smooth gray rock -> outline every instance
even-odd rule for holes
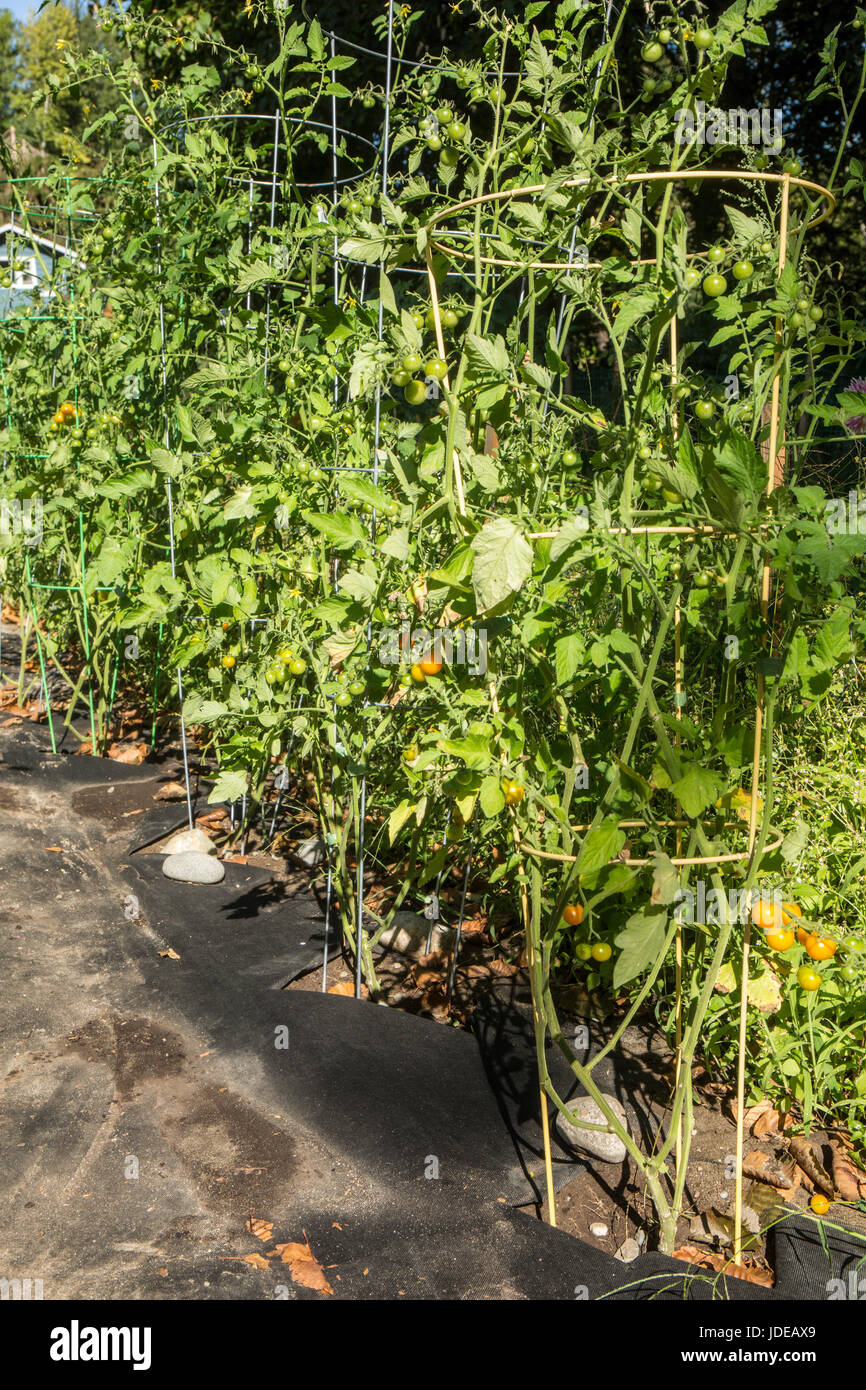
[[[427,938],[431,924],[423,915],[409,911],[397,911],[392,922],[379,939],[378,944],[384,948],[390,948],[402,953],[411,954],[423,953],[426,948]],[[434,923],[430,951],[453,949],[456,941],[456,930]]]
[[[586,1128],[570,1123],[561,1113],[557,1111],[557,1125],[560,1133],[570,1146],[580,1149],[603,1161],[614,1163],[622,1163],[626,1157],[627,1150],[622,1140],[615,1134]],[[606,1118],[592,1097],[586,1095],[570,1100],[568,1104],[569,1110],[579,1118],[593,1124],[607,1124]],[[610,1106],[622,1126],[628,1131],[628,1122],[624,1108],[615,1095],[603,1093],[605,1100]]]
[[[225,865],[210,855],[192,851],[187,851],[170,855],[165,858],[162,867],[163,875],[172,880],[200,884],[218,884],[225,878]]]
[[[196,828],[177,831],[167,841],[162,852],[167,855],[172,855],[189,852],[216,854],[216,846],[203,830]]]
[[[614,1258],[624,1263],[629,1263],[635,1260],[640,1254],[640,1247],[636,1240],[631,1238],[627,1238],[615,1253]]]
[[[312,868],[316,867],[327,859],[327,847],[320,837],[310,837],[297,845],[293,852],[295,857],[306,866]]]

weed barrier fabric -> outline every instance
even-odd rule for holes
[[[276,990],[322,963],[326,927],[314,898],[305,892],[283,900],[277,883],[266,869],[226,862],[224,882],[214,885],[193,885],[167,879],[162,872],[164,855],[137,853],[123,871],[149,923],[180,956],[183,972],[225,987],[229,993],[250,985]],[[339,935],[332,930],[329,939],[329,953],[339,950]]]
[[[161,855],[123,860],[98,836],[89,851],[87,822],[71,813],[69,863],[93,854],[94,875],[73,880],[88,891],[116,876],[118,905],[78,903],[76,937],[60,935],[55,959],[20,1019],[22,1038],[33,1025],[47,1030],[48,1058],[20,1074],[23,1134],[35,1142],[59,1189],[101,1128],[110,1096],[119,1152],[168,1154],[153,1127],[172,1109],[171,1131],[192,1163],[192,1131],[202,1134],[197,1154],[213,1194],[245,1181],[236,1164],[272,1161],[247,1155],[263,1144],[288,1146],[283,1192],[260,1211],[275,1222],[275,1240],[309,1239],[339,1298],[350,1299],[634,1301],[828,1299],[828,1280],[853,1278],[860,1255],[857,1240],[828,1233],[829,1261],[809,1219],[787,1221],[775,1234],[776,1291],[697,1272],[652,1251],[628,1266],[517,1209],[534,1199],[535,1187],[517,1160],[514,1139],[476,1038],[465,1032],[364,1001],[282,989],[293,937],[323,923],[311,897],[301,895],[274,905],[266,873],[229,863],[225,882],[212,888],[171,883],[161,876]],[[285,1280],[291,1298],[316,1299],[320,1296],[293,1284],[275,1259],[265,1271],[238,1262],[257,1243],[242,1229],[250,1211],[230,1208],[237,1244],[208,1240],[178,1246],[178,1259],[167,1261],[163,1248],[175,1229],[195,1231],[212,1219],[168,1184],[141,1191],[135,1218],[142,1243],[135,1257],[119,1257],[106,1284],[105,1241],[130,1240],[123,1176],[108,1162],[113,1183],[84,1256],[82,1242],[94,1215],[84,1199],[68,1207],[52,1241],[100,1298],[273,1300],[275,1285]],[[57,1010],[71,982],[89,979],[98,960],[101,982],[90,1023],[76,1025],[77,1042],[64,1041],[70,1026]],[[241,1157],[227,1160],[209,1150],[207,1137],[221,1105],[244,1117]],[[335,1207],[334,1194],[314,1177],[318,1169],[355,1174],[369,1194]],[[42,1064],[77,1077],[72,1094],[61,1084],[38,1106]],[[74,803],[82,788],[46,767],[39,783]],[[33,1159],[22,1168],[15,1195],[44,1200],[30,1183]],[[119,909],[129,888],[140,898],[141,920],[131,921]],[[522,1016],[512,1032],[511,1063],[524,1032]],[[498,1027],[507,1027],[510,1003],[499,998]],[[97,1170],[79,1184],[86,1196],[97,1177]],[[68,974],[78,937],[78,976]],[[16,893],[27,892],[19,864]],[[43,1019],[46,990],[53,1001]],[[9,1152],[24,1155],[10,1137]],[[170,946],[181,959],[160,954]]]
[[[480,997],[472,1016],[472,1027],[481,1052],[489,1082],[498,1101],[503,1117],[526,1164],[534,1172],[539,1195],[543,1197],[543,1137],[540,1123],[539,1090],[529,989],[511,982],[495,986]],[[592,1072],[601,1090],[614,1093],[625,1107],[631,1132],[651,1144],[659,1122],[655,1121],[651,1130],[649,1120],[652,1098],[645,1093],[646,1075],[630,1065],[630,1059],[609,1053]],[[559,1141],[553,1106],[549,1106],[554,1187],[557,1191],[573,1179],[579,1163],[593,1165],[600,1161],[580,1154]],[[583,1092],[566,1059],[549,1038],[546,1044],[546,1062],[553,1084],[564,1099],[572,1100]],[[603,1043],[602,1031],[591,1019],[577,1024],[568,1039],[582,1064],[599,1051]],[[619,1165],[603,1163],[600,1171],[617,1175]]]

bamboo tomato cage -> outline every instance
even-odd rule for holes
[[[837,202],[830,191],[817,183],[787,174],[729,170],[669,171],[605,176],[596,186],[707,181],[753,182],[780,186],[777,274],[786,264],[789,237],[816,227],[833,213]],[[549,185],[535,184],[492,192],[449,205],[433,217],[426,227],[425,257],[437,346],[443,360],[446,352],[433,257],[436,251],[448,259],[496,269],[571,274],[602,268],[602,262],[525,260],[481,254],[478,244],[468,251],[453,244],[455,234],[441,224],[464,212],[507,203],[514,199],[544,195]],[[676,853],[671,862],[677,867],[746,861],[749,873],[762,856],[781,845],[781,835],[768,844],[758,845],[757,819],[760,784],[761,750],[766,698],[764,671],[758,668],[747,850],[714,856],[682,856],[682,829],[688,823],[678,818],[660,824],[676,830]],[[738,1038],[734,1266],[741,1264],[742,1235],[746,1028],[747,1024],[751,914],[746,912],[742,958]],[[768,496],[784,479],[785,455],[779,446],[780,372],[783,344],[782,318],[777,315],[767,455],[768,465],[765,492]],[[727,527],[654,525],[609,527],[609,534],[699,536],[728,534]],[[521,897],[537,1046],[543,1046],[541,1009],[536,986],[527,886],[522,875]],[[549,1223],[556,1224],[547,1095],[539,1066],[539,1089]],[[820,213],[800,226],[790,224],[790,197],[792,186],[817,194],[827,204]],[[679,1078],[682,1035],[682,929],[677,921],[675,937],[677,1082]],[[683,685],[682,614],[678,595],[674,615],[676,722],[680,722]],[[761,567],[760,595],[763,630],[762,644],[766,649],[771,583],[771,561],[765,548]],[[577,856],[552,854],[523,844],[516,815],[512,809],[512,831],[515,847],[521,854],[552,861],[576,863]],[[454,447],[451,462],[458,513],[466,516],[466,502],[459,453]],[[675,309],[668,325],[669,357],[674,382],[678,371],[677,318]],[[590,176],[578,176],[559,183],[559,190],[593,184]],[[676,1175],[679,1179],[682,1143],[682,1114],[676,1133]],[[499,707],[493,680],[488,687],[494,711]],[[659,264],[655,258],[631,260],[634,266]],[[679,428],[676,406],[671,414],[674,438]],[[636,828],[645,822],[620,821],[620,828]],[[555,536],[556,532],[531,533],[529,539]],[[636,866],[649,864],[649,859],[623,861]],[[681,733],[677,731],[674,745],[681,747]],[[448,375],[442,385],[450,392]],[[575,832],[590,826],[573,826]]]

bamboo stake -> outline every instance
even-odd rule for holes
[[[745,1058],[747,1030],[749,965],[751,937],[751,911],[746,916],[743,945],[738,1046],[735,1214],[734,1221],[734,1263],[741,1264],[742,1231],[745,1083]],[[784,452],[777,458],[779,426],[780,380],[779,364],[782,352],[783,327],[780,314],[776,319],[774,365],[776,369],[772,385],[768,469],[766,492],[768,496],[784,475]],[[764,672],[758,671],[749,828],[749,853],[753,854],[757,828],[757,809],[765,695]],[[782,177],[778,269],[780,275],[785,265],[789,232],[790,175]],[[762,645],[766,645],[766,627],[768,615],[771,578],[769,554],[764,551],[761,588]]]

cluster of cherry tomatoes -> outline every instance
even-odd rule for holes
[[[578,941],[575,946],[575,955],[579,961],[584,962],[591,960],[597,963],[602,964],[610,960],[613,953],[612,948],[608,942],[602,941]],[[568,926],[577,927],[582,923],[584,916],[584,909],[581,903],[570,903],[565,905],[562,912],[562,919]]]
[[[752,906],[752,922],[763,929],[768,947],[774,952],[784,952],[792,948],[796,942],[803,947],[810,961],[818,963],[835,957],[840,944],[829,935],[813,932],[802,926],[797,926],[794,919],[802,916],[802,911],[796,903],[777,903],[763,898]],[[816,992],[822,987],[822,975],[810,964],[805,962],[798,968],[797,979],[800,986],[805,992]],[[843,944],[845,956],[863,950],[866,944],[861,937],[852,936]],[[839,968],[839,974],[847,983],[857,979],[857,969],[847,959]]]
[[[65,401],[53,415],[49,429],[50,433],[56,433],[63,429],[71,427],[72,438],[77,441],[84,437],[80,428],[80,410],[71,402]]]

